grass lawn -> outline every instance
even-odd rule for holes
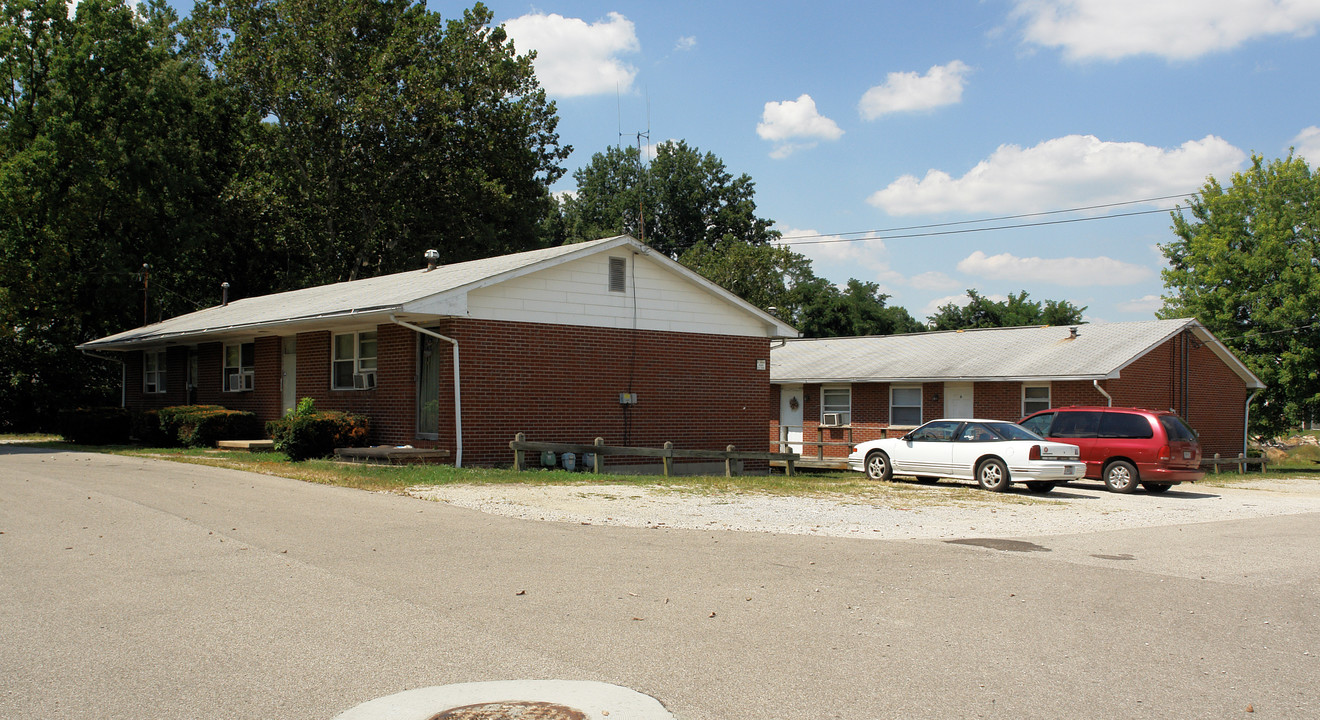
[[[289,463],[283,453],[123,446],[80,446],[43,438],[23,443],[55,450],[107,453],[221,467],[369,491],[401,493],[413,486],[464,484],[593,485],[597,484],[634,485],[674,492],[702,494],[762,494],[866,499],[884,497],[919,504],[983,503],[988,504],[1029,504],[1049,502],[1048,496],[1025,493],[986,493],[973,485],[946,483],[928,487],[904,480],[886,483],[869,481],[863,474],[843,471],[806,471],[789,478],[780,472],[768,475],[720,476],[677,476],[606,474],[535,469],[519,472],[502,468],[456,468],[450,465],[420,465],[386,466],[317,460]]]

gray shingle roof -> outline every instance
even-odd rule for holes
[[[374,315],[403,310],[407,304],[457,289],[488,284],[523,269],[564,258],[588,254],[606,245],[613,246],[629,242],[631,238],[619,236],[579,244],[560,246],[443,266],[430,271],[419,269],[379,277],[343,282],[233,301],[227,305],[212,307],[92,341],[78,347],[84,349],[111,348],[145,344],[170,338],[321,319],[344,319],[362,315]]]
[[[559,246],[437,267],[430,271],[419,269],[378,277],[314,287],[239,300],[176,317],[78,345],[79,350],[120,350],[189,338],[216,338],[277,328],[322,326],[332,323],[384,321],[391,314],[405,315],[411,311],[432,315],[421,304],[452,293],[458,294],[497,283],[562,262],[566,262],[627,244],[644,251],[646,246],[629,236],[624,235],[576,244]],[[780,327],[785,334],[793,329],[667,258],[657,255],[656,260],[708,288],[712,293]]]
[[[1191,318],[1134,322],[1077,325],[1077,338],[1071,336],[1070,326],[1024,327],[917,333],[903,335],[787,340],[783,346],[772,347],[770,369],[772,383],[994,380],[1091,380],[1117,377],[1121,369],[1184,329],[1190,329],[1217,353],[1250,387],[1263,387],[1259,380],[1199,323]]]

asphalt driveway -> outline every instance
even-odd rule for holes
[[[658,698],[681,720],[930,717],[1228,717],[1312,717],[1320,715],[1320,542],[1320,513],[965,544],[934,540],[894,541],[544,523],[500,517],[412,498],[332,488],[261,475],[149,460],[7,447],[0,457],[0,718],[328,718],[360,702],[406,689],[460,682],[520,679],[596,680],[630,687]]]

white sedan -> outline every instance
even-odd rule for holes
[[[934,482],[941,478],[975,479],[986,491],[1003,492],[1012,482],[1025,482],[1031,491],[1048,492],[1059,482],[1083,477],[1086,465],[1079,461],[1079,448],[1074,445],[1048,441],[1015,423],[993,420],[963,419],[940,419],[924,424],[902,437],[869,441],[856,445],[848,459],[850,469],[865,472],[870,479],[889,481],[895,474],[915,476],[919,482]]]

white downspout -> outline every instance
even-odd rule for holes
[[[463,452],[461,399],[460,384],[460,365],[459,346],[456,340],[433,331],[398,319],[392,313],[388,319],[393,323],[423,334],[431,336],[450,343],[453,349],[454,381],[455,432],[456,446],[455,467],[462,467]]]
[[[1093,380],[1093,387],[1101,394],[1107,399],[1107,406],[1112,407],[1113,403],[1112,397],[1104,390],[1100,387],[1097,380]]]
[[[1245,403],[1244,420],[1244,429],[1242,457],[1247,457],[1248,444],[1249,440],[1249,431],[1250,403],[1261,390],[1257,389],[1248,397]]]

